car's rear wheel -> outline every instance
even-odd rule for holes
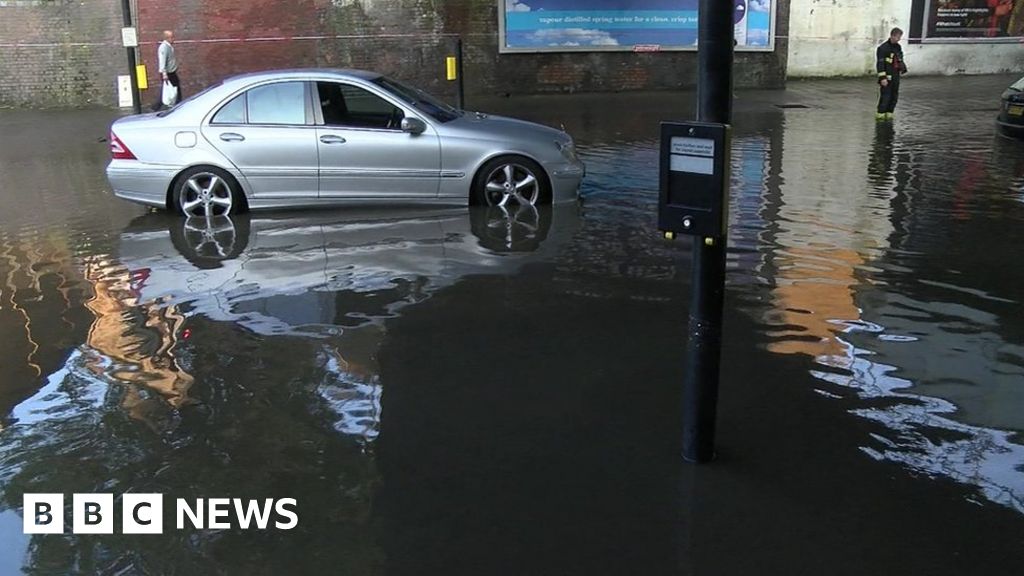
[[[244,211],[246,206],[244,196],[236,180],[223,169],[211,166],[198,166],[190,168],[179,175],[175,182],[172,197],[172,207],[187,217],[203,217],[210,218],[236,214]]]
[[[237,258],[245,249],[249,241],[250,223],[247,215],[233,217],[226,217],[175,219],[170,225],[170,238],[173,245],[190,263],[201,269],[211,269],[223,266],[223,262]]]
[[[479,170],[473,184],[472,199],[474,204],[489,206],[504,206],[510,203],[525,205],[536,205],[550,202],[551,194],[547,176],[542,167],[531,159],[520,156],[505,156],[490,160]]]

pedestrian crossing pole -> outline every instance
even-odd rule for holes
[[[136,56],[136,47],[132,46],[126,46],[132,94],[134,114],[141,114],[141,97],[139,87],[138,70]],[[133,34],[135,33],[132,27],[131,0],[122,0],[122,6],[123,24],[126,29],[132,29]]]
[[[465,102],[463,72],[463,42],[461,37],[456,37],[454,44],[454,55],[446,56],[446,80],[456,82],[456,109],[464,109]]]
[[[724,232],[720,237],[693,236],[692,284],[684,383],[684,405],[683,456],[685,460],[697,463],[709,462],[715,458],[714,443],[719,384],[726,263],[726,236]],[[707,123],[730,124],[732,108],[732,84],[735,2],[726,0],[700,0],[698,40],[698,98],[697,121]]]

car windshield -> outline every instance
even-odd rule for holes
[[[372,82],[385,89],[406,103],[441,122],[449,122],[461,116],[462,112],[434,97],[422,90],[408,86],[392,79],[385,77],[378,77]]]
[[[1024,77],[1020,79],[1010,87],[1011,90],[1020,91],[1024,91]]]

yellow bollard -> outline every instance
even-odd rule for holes
[[[136,66],[136,74],[138,86],[139,90],[144,90],[148,88],[147,73],[145,64],[140,64]]]
[[[453,56],[447,56],[446,61],[447,81],[453,81],[457,79],[457,58]]]

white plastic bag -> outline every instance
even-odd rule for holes
[[[162,87],[162,102],[164,105],[169,107],[174,105],[177,101],[178,93],[178,89],[168,80],[164,80]]]

